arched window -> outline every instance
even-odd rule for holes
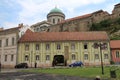
[[[14,36],[12,39],[12,45],[14,45],[15,41]]]
[[[84,43],[84,49],[88,49],[87,43]]]
[[[7,61],[7,55],[5,55],[5,61]]]
[[[53,17],[53,22],[55,25],[55,19]]]
[[[60,19],[58,17],[58,22],[60,22]]]
[[[120,56],[120,55],[119,51],[116,51],[116,58],[119,58]]]
[[[28,61],[29,59],[28,55],[25,55],[25,61]]]
[[[39,55],[36,55],[36,60],[39,60]]]
[[[36,50],[39,50],[39,44],[36,44]]]
[[[57,50],[60,50],[61,49],[61,45],[59,44],[57,44]]]
[[[76,58],[75,54],[72,54],[72,60],[75,60]]]

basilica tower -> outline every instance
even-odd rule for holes
[[[53,24],[56,24],[65,19],[65,15],[61,10],[56,7],[52,9],[47,15],[47,21]]]

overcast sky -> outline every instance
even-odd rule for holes
[[[41,21],[46,20],[46,17],[50,10],[54,8],[56,6],[63,11],[63,12],[66,16],[66,19],[82,15],[90,13],[101,9],[105,11],[109,11],[107,12],[111,13],[114,7],[114,5],[120,3],[120,0],[0,0],[0,27],[3,27],[4,29],[8,28],[15,27],[20,23],[22,23],[26,25],[27,23],[27,25],[31,25]]]

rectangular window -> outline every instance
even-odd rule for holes
[[[8,46],[8,39],[6,39],[6,46]]]
[[[84,49],[88,49],[87,43],[84,44]]]
[[[75,44],[73,42],[71,45],[71,50],[75,50]]]
[[[39,44],[36,44],[36,50],[39,50]]]
[[[50,45],[48,44],[46,44],[46,50],[49,50],[50,49]]]
[[[75,60],[76,58],[75,54],[72,54],[72,60]]]
[[[99,45],[98,43],[94,43],[94,45],[93,45],[95,49],[98,49]]]
[[[107,43],[103,43],[102,45],[101,43],[101,48],[103,49],[107,49],[108,48]]]
[[[58,22],[60,22],[60,19],[58,19]]]
[[[57,44],[57,50],[60,50],[61,48],[60,44]]]
[[[28,51],[29,49],[29,45],[27,43],[25,46],[25,51]]]
[[[5,61],[7,61],[7,55],[5,55]]]
[[[104,59],[108,59],[108,54],[104,54]]]
[[[119,51],[116,51],[116,58],[119,58],[120,56],[120,55]]]
[[[39,32],[39,28],[37,28],[37,32]]]
[[[99,59],[99,54],[95,54],[95,59]]]
[[[36,60],[39,60],[39,55],[36,55]]]
[[[15,39],[13,37],[12,40],[12,45],[14,45],[15,41],[14,43]]]
[[[25,55],[25,61],[28,61],[29,60],[29,56],[27,55]]]
[[[0,40],[0,47],[2,47],[2,40]]]
[[[88,54],[84,54],[84,59],[87,60],[88,60]]]
[[[48,55],[46,55],[46,60],[50,60],[50,56]]]
[[[11,55],[11,61],[15,60],[14,59],[14,55]]]

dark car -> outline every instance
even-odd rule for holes
[[[17,68],[28,68],[28,64],[26,63],[21,63],[19,64],[18,64],[14,67]]]
[[[83,63],[81,61],[77,61],[69,65],[69,67],[75,67],[79,66],[79,67],[83,66]]]

